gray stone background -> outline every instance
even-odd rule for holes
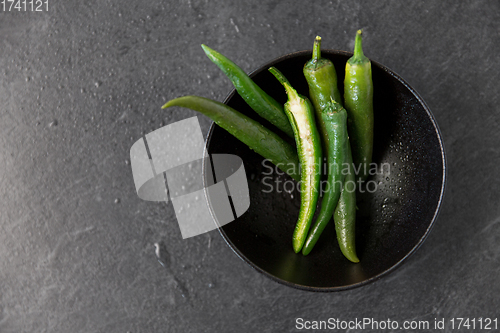
[[[499,129],[500,34],[500,3],[496,1],[206,1],[65,1],[49,0],[48,12],[0,12],[0,332],[295,332],[295,318],[310,320],[373,318],[377,320],[447,320],[447,331],[452,331],[448,320],[454,317],[499,317],[500,232]],[[310,48],[315,35],[322,35],[324,48],[351,50],[356,29],[364,28],[366,55],[396,71],[420,93],[435,115],[443,135],[449,165],[447,191],[439,219],[424,245],[402,266],[382,279],[357,289],[336,293],[312,293],[285,287],[261,275],[235,256],[216,231],[183,241],[171,204],[146,202],[136,197],[129,160],[129,147],[145,133],[196,114],[188,110],[161,111],[160,106],[169,99],[190,93],[222,101],[232,85],[205,56],[200,46],[202,42],[226,54],[248,72],[282,54]],[[159,247],[164,268],[155,256],[155,242]],[[204,131],[208,130],[210,120],[199,116]]]

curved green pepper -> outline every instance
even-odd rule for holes
[[[344,108],[338,103],[333,100],[322,109],[320,114],[326,130],[326,149],[325,154],[327,158],[328,174],[326,183],[328,187],[326,190],[321,203],[321,209],[302,250],[302,254],[306,255],[310,253],[320,236],[326,226],[332,218],[335,209],[339,201],[343,186],[345,176],[343,169],[346,165],[346,156],[349,144],[347,129],[347,114]]]
[[[301,168],[301,178],[300,185],[301,203],[298,220],[293,235],[293,248],[296,253],[300,252],[306,239],[315,210],[319,194],[320,170],[322,159],[322,151],[320,137],[316,127],[313,108],[310,102],[306,97],[299,95],[280,71],[273,67],[269,68],[269,70],[285,88],[288,96],[288,100],[285,104],[284,108],[285,112],[288,117],[293,129]]]
[[[371,64],[370,60],[363,54],[362,47],[362,31],[358,29],[355,41],[354,55],[348,60],[345,69],[344,92],[344,105],[348,113],[348,130],[352,149],[353,161],[357,169],[355,175],[362,179],[368,175],[370,164],[372,160],[373,144],[373,128],[374,124],[373,105],[373,88]]]
[[[349,144],[346,157],[346,162],[349,167],[349,172],[346,176],[342,192],[333,216],[334,218],[337,240],[341,251],[348,260],[355,263],[360,262],[356,254],[355,241],[356,200],[356,177],[353,166],[352,159],[351,148]]]
[[[231,81],[238,93],[255,112],[289,136],[293,137],[293,131],[288,119],[283,110],[283,106],[261,89],[244,71],[228,58],[216,51],[203,44],[202,48],[211,61],[215,63],[225,74]]]
[[[259,123],[224,104],[210,99],[196,96],[184,96],[169,101],[161,108],[166,108],[176,106],[187,108],[197,111],[211,118],[214,122],[251,148],[251,149],[277,166],[296,180],[300,180],[300,167],[296,149],[276,134]]]

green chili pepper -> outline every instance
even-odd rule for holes
[[[322,158],[322,151],[320,138],[315,124],[314,113],[312,105],[306,97],[299,95],[284,76],[278,69],[272,67],[268,69],[278,80],[284,87],[288,96],[288,100],[285,104],[284,108],[285,112],[288,117],[293,129],[301,168],[301,179],[300,183],[301,203],[298,220],[293,235],[293,249],[297,253],[301,250],[306,239],[315,210],[319,194],[320,169]]]
[[[356,200],[356,177],[353,166],[352,159],[351,148],[348,143],[348,146],[346,162],[349,167],[349,172],[346,176],[341,195],[333,216],[334,218],[337,240],[341,251],[348,260],[355,263],[360,262],[356,254],[355,241]]]
[[[293,137],[293,131],[288,119],[283,110],[283,106],[261,89],[244,71],[228,58],[216,51],[203,44],[202,47],[209,59],[219,67],[231,81],[238,93],[255,112],[289,136]]]
[[[333,63],[328,59],[321,57],[321,37],[317,36],[314,41],[312,59],[310,60],[304,65],[303,72],[309,86],[309,96],[316,112],[317,118],[319,120],[321,111],[329,103],[332,98],[338,103],[342,103],[340,92],[338,88],[336,71]]]
[[[337,77],[334,65],[330,60],[321,57],[321,37],[317,36],[314,42],[312,58],[304,65],[303,72],[309,87],[309,95],[315,108],[316,118],[320,132],[327,163],[327,176],[326,183],[328,187],[322,200],[320,212],[302,250],[303,255],[309,254],[319,238],[323,230],[331,219],[341,193],[345,176],[340,170],[344,163],[348,143],[347,126],[347,114],[340,104],[341,96],[337,86]]]
[[[300,180],[300,169],[299,162],[295,147],[289,144],[279,136],[256,121],[244,115],[230,107],[222,103],[206,98],[195,96],[184,96],[169,101],[161,108],[166,108],[176,106],[187,108],[197,111],[209,117],[218,125],[247,145],[258,154],[267,159],[296,180]]]
[[[347,62],[345,71],[344,92],[344,104],[348,114],[348,130],[352,149],[353,161],[357,169],[356,172],[357,176],[362,179],[368,175],[368,169],[372,160],[373,144],[373,127],[374,123],[373,106],[373,88],[371,64],[370,60],[363,54],[362,47],[362,31],[358,29],[355,41],[354,54]]]
[[[309,254],[318,240],[325,227],[332,218],[335,209],[339,201],[343,186],[345,174],[342,169],[346,164],[346,156],[349,144],[347,129],[347,114],[344,108],[338,103],[333,100],[321,110],[320,115],[325,126],[326,134],[326,149],[325,154],[327,158],[327,187],[321,203],[321,209],[302,250],[303,255]]]

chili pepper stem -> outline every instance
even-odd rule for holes
[[[317,63],[321,57],[321,38],[320,36],[316,36],[313,47],[313,51],[312,58],[315,63]]]
[[[355,43],[353,55],[348,61],[348,63],[352,64],[356,64],[368,62],[369,60],[364,54],[362,46],[362,31],[361,29],[357,31],[355,39]]]
[[[354,56],[357,57],[363,57],[364,55],[362,48],[362,31],[361,29],[357,31],[357,33],[355,39]]]

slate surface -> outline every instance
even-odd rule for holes
[[[445,331],[450,331],[453,317],[499,318],[500,209],[499,152],[500,3],[491,1],[329,1],[317,1],[307,5],[297,1],[254,1],[250,2],[198,1],[49,1],[48,12],[0,12],[0,332],[300,332],[296,319],[312,320],[360,320],[423,321],[446,320]],[[182,241],[172,205],[141,201],[136,195],[129,160],[129,148],[142,134],[196,114],[187,110],[160,111],[160,106],[168,99],[192,93],[222,101],[231,88],[230,83],[205,56],[200,47],[201,42],[223,52],[248,72],[282,54],[310,48],[314,35],[322,35],[324,48],[351,50],[356,29],[365,29],[365,54],[397,72],[419,92],[434,113],[443,135],[448,159],[448,185],[439,219],[424,245],[403,266],[377,282],[353,290],[336,293],[311,293],[285,287],[259,274],[234,255],[216,231]],[[205,133],[211,121],[199,115]],[[155,242],[165,267],[157,261]]]

